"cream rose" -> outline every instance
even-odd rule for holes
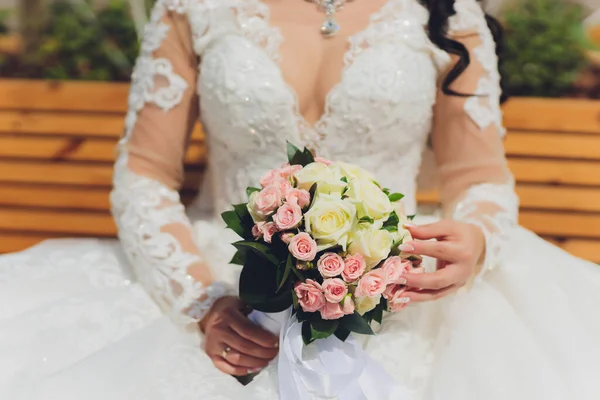
[[[358,219],[367,216],[375,220],[383,220],[387,219],[393,210],[393,207],[387,196],[373,181],[364,179],[352,179],[349,183],[346,194],[351,201],[356,204]]]
[[[355,165],[342,162],[335,162],[331,164],[332,169],[337,169],[340,171],[341,175],[347,177],[348,180],[358,179],[362,179],[371,181],[375,181],[375,177],[371,173],[364,169]]]
[[[377,265],[380,261],[388,257],[393,243],[392,235],[386,230],[365,229],[354,230],[349,236],[349,242],[348,249],[351,254],[358,254],[362,255],[366,263],[368,269],[372,268]]]
[[[361,315],[363,315],[367,312],[372,310],[380,303],[381,299],[381,295],[369,297],[369,296],[360,297],[356,297],[354,301],[355,306],[355,310]]]
[[[333,180],[334,176],[333,171],[326,165],[322,163],[318,162],[314,162],[305,166],[304,168],[294,173],[295,178],[297,183],[297,188],[302,189],[309,190],[314,183]]]
[[[340,199],[336,199],[332,196],[318,196],[310,209],[305,214],[305,229],[316,239],[319,246],[320,251],[335,245],[339,245],[345,249],[347,244],[348,234],[352,229],[355,219],[356,211],[354,205],[346,201]]]

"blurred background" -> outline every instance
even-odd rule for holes
[[[21,250],[46,238],[63,237],[114,237],[115,229],[109,211],[108,197],[115,144],[121,134],[127,101],[128,81],[135,61],[141,34],[154,0],[0,0],[0,253]],[[505,121],[508,131],[506,150],[522,202],[521,221],[523,225],[575,255],[600,263],[600,0],[486,0],[483,4],[506,28],[502,71],[509,100],[504,107]],[[205,155],[203,132],[197,126],[186,160],[187,176],[182,193],[185,200],[192,197],[201,178]],[[420,203],[436,204],[437,193],[420,193]]]

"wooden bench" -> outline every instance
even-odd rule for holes
[[[115,229],[109,210],[108,194],[110,190],[115,145],[122,131],[128,86],[123,84],[103,83],[54,83],[0,79],[0,253],[21,250],[46,238],[59,237],[114,237]],[[523,225],[578,256],[600,263],[600,102],[581,100],[512,99],[505,107],[505,123],[509,131],[506,148],[511,168],[516,175],[522,206],[520,221]],[[186,159],[187,171],[183,194],[186,199],[191,198],[199,181],[205,157],[202,131],[197,127]],[[436,202],[436,194],[423,193],[418,197],[422,203]]]

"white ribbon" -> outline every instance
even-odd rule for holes
[[[407,390],[399,384],[377,363],[371,359],[352,335],[344,343],[334,336],[324,339],[320,339],[308,346],[304,345],[301,332],[301,325],[291,313],[291,309],[280,313],[272,314],[253,312],[250,317],[256,323],[275,333],[280,334],[280,351],[277,364],[280,400],[313,400],[317,399],[356,400],[409,400]]]

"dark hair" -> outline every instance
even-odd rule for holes
[[[450,86],[467,68],[471,62],[469,52],[463,44],[448,37],[448,22],[450,17],[456,14],[454,7],[455,0],[422,0],[429,11],[428,32],[430,40],[440,48],[448,53],[459,56],[459,60],[442,82],[442,89],[445,94],[464,97],[471,96],[471,94],[459,93],[451,89]],[[491,16],[486,15],[486,21],[491,31],[496,43],[496,51],[498,56],[499,64],[502,64],[503,42],[503,29],[499,22]],[[504,93],[501,101],[505,100]]]

